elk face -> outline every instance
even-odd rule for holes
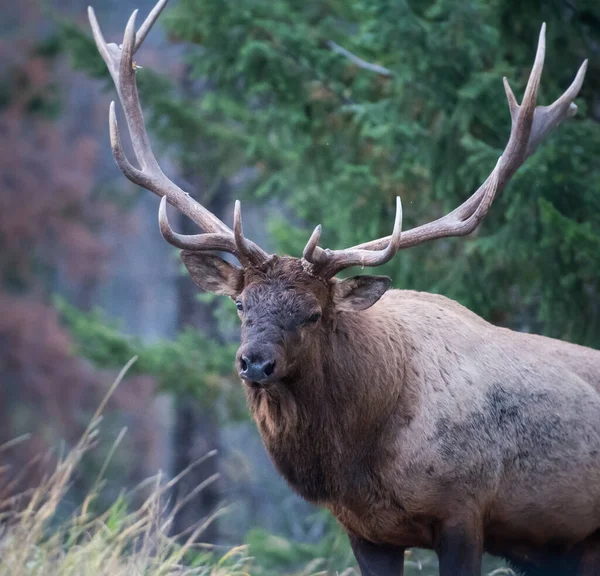
[[[390,286],[390,279],[382,276],[359,276],[341,281],[336,279],[326,281],[309,274],[300,259],[289,257],[273,257],[260,268],[239,269],[215,256],[184,251],[182,258],[194,281],[203,289],[229,296],[235,300],[241,322],[241,343],[236,360],[238,373],[245,382],[254,387],[266,387],[299,375],[321,357],[324,340],[328,338],[335,325],[334,319],[337,313],[365,310],[377,301]]]

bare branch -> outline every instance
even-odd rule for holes
[[[326,42],[328,46],[333,52],[344,56],[361,69],[364,69],[386,77],[393,77],[394,73],[390,70],[380,65],[367,62],[336,43],[330,40]]]

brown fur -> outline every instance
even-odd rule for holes
[[[438,549],[440,535],[453,525],[469,531],[475,546],[517,560],[574,551],[600,528],[600,352],[541,336],[518,333],[491,325],[462,306],[442,296],[392,289],[365,311],[341,312],[335,302],[338,280],[327,283],[309,276],[298,259],[274,257],[262,270],[245,270],[242,293],[242,347],[277,349],[278,379],[262,386],[246,383],[249,406],[273,462],[295,491],[307,499],[328,507],[350,533],[375,543]],[[299,320],[318,308],[323,312],[319,323],[304,326]],[[594,555],[585,546],[582,558]]]

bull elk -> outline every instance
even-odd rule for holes
[[[512,122],[509,142],[490,175],[476,192],[452,212],[430,223],[403,232],[401,200],[397,199],[393,234],[340,251],[319,247],[321,229],[317,225],[300,258],[269,254],[244,236],[239,201],[235,204],[233,230],[169,180],[161,170],[152,151],[139,102],[133,58],[168,0],[160,0],[136,33],[136,10],[127,24],[122,45],[105,43],[92,7],[89,16],[95,41],[114,81],[125,115],[139,168],[124,156],[113,102],[110,108],[110,138],[116,163],[128,179],[160,196],[159,223],[163,238],[181,250],[181,258],[198,287],[235,299],[241,322],[241,343],[236,360],[250,409],[272,461],[291,487],[305,499],[328,508],[346,530],[363,576],[401,576],[406,547],[420,547],[436,551],[442,576],[479,576],[483,551],[504,557],[526,574],[600,575],[600,352],[565,342],[495,327],[455,302],[439,295],[391,289],[389,277],[363,275],[340,280],[335,275],[352,266],[382,266],[400,250],[434,239],[469,234],[480,224],[497,194],[550,131],[576,112],[574,101],[583,82],[587,61],[582,65],[570,87],[551,106],[535,106],[545,53],[545,24],[540,31],[537,52],[521,105],[504,78],[504,85]],[[199,225],[203,233],[183,236],[172,230],[167,219],[167,201]],[[213,252],[232,253],[241,266],[230,265]]]

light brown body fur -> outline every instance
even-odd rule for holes
[[[249,390],[249,402],[274,463],[300,494],[331,509],[348,531],[373,542],[434,548],[438,526],[457,517],[469,517],[482,528],[485,548],[493,553],[512,557],[533,554],[550,546],[565,551],[600,529],[600,352],[548,338],[497,328],[446,297],[393,289],[363,313],[337,313],[335,329],[319,342],[321,365],[304,371],[320,382],[286,382],[271,390]]]

